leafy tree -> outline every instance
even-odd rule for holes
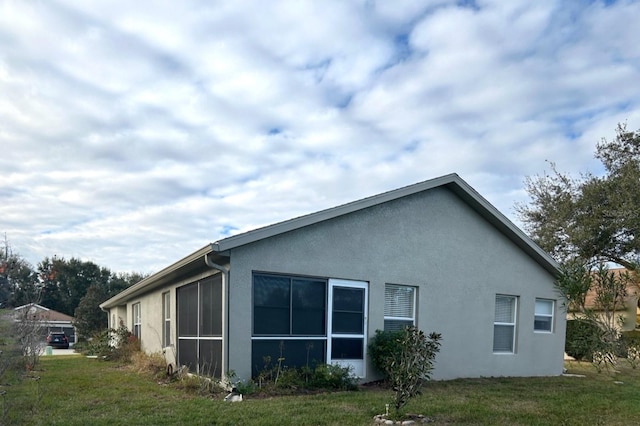
[[[112,274],[108,282],[107,295],[109,298],[115,295],[134,284],[135,284],[147,277],[147,275],[135,272],[130,273],[118,273]]]
[[[599,348],[587,348],[589,352],[597,351],[613,352],[617,340],[620,323],[619,311],[623,309],[629,285],[638,286],[640,272],[638,262],[640,251],[640,189],[640,131],[628,131],[625,124],[618,124],[614,140],[603,139],[596,147],[595,157],[602,163],[605,173],[602,177],[587,173],[578,178],[573,178],[558,171],[552,162],[552,173],[526,178],[525,185],[532,201],[527,205],[517,205],[516,209],[527,231],[540,246],[554,256],[562,265],[561,273],[555,282],[556,287],[565,298],[567,307],[582,321],[597,327],[583,327],[582,331],[591,329],[596,336],[579,336],[584,341],[597,341]],[[607,263],[613,263],[626,267],[630,274],[617,275],[607,270]],[[587,295],[590,290],[593,295],[593,301],[587,301]]]
[[[525,187],[531,198],[530,204],[516,206],[516,210],[527,231],[538,244],[561,262],[576,260],[593,265],[604,262],[613,262],[632,270],[636,269],[640,253],[640,238],[636,238],[640,230],[640,147],[640,131],[628,131],[625,124],[619,124],[616,130],[616,137],[611,141],[604,139],[597,145],[595,157],[600,160],[606,172],[603,177],[587,173],[576,179],[558,171],[552,162],[552,173],[530,177],[525,180]]]
[[[95,284],[107,288],[111,274],[108,269],[100,267],[92,262],[72,258],[68,261],[63,258],[54,257],[50,259],[46,258],[40,263],[38,268],[43,284],[42,304],[51,309],[73,316],[75,310],[91,285]]]
[[[105,313],[99,308],[99,304],[107,300],[108,296],[105,288],[97,284],[93,284],[88,288],[86,293],[75,310],[75,319],[74,324],[78,331],[79,335],[88,337],[108,327],[108,319]]]
[[[123,290],[143,279],[145,276],[138,273],[119,273],[110,275],[106,283],[101,282],[93,284],[89,287],[84,295],[74,313],[75,323],[79,334],[83,336],[91,336],[102,330],[106,329],[108,325],[108,319],[105,313],[100,309],[99,304]]]
[[[12,251],[5,237],[4,246],[0,252],[0,307],[14,306],[13,307],[35,302],[39,299],[39,288],[36,275],[30,264],[17,254]]]

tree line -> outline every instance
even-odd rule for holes
[[[0,308],[12,308],[31,303],[36,303],[45,307],[74,317],[78,333],[83,336],[89,336],[108,327],[108,319],[105,313],[99,308],[99,304],[144,278],[141,273],[115,273],[90,261],[85,261],[75,258],[66,259],[62,257],[45,257],[35,268],[20,255],[13,252],[6,239],[0,253]]]

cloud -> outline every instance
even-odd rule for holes
[[[326,208],[455,171],[512,219],[514,202],[526,201],[523,177],[544,171],[549,160],[570,173],[600,168],[593,158],[594,145],[604,136],[612,137],[616,124],[626,120],[631,128],[640,128],[640,28],[640,6],[634,2],[481,1],[469,2],[300,1],[211,3],[193,0],[182,2],[70,2],[35,3],[8,1],[0,3],[0,171],[0,227],[16,250],[34,263],[51,254],[89,259],[117,271],[155,271],[220,237]]]

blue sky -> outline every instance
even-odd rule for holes
[[[602,137],[613,137],[617,122],[626,122],[632,131],[640,126],[640,3],[632,1],[375,1],[139,1],[36,1],[0,0],[0,232],[5,232],[13,250],[35,264],[47,256],[80,257],[117,271],[153,272],[222,237],[446,174],[456,172],[517,224],[513,204],[528,200],[522,186],[525,176],[548,172],[548,160],[567,172],[599,171],[592,152]]]

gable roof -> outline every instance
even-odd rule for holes
[[[536,244],[521,230],[461,178],[457,174],[453,173],[338,206],[288,220],[222,239],[208,245],[194,252],[186,257],[141,281],[101,304],[100,307],[104,309],[126,302],[127,298],[141,294],[167,283],[173,278],[183,275],[198,266],[204,268],[204,256],[210,256],[215,263],[222,264],[228,263],[228,258],[232,249],[261,240],[295,230],[417,193],[441,187],[449,189],[526,253],[546,270],[554,276],[559,273],[559,266],[553,258]]]
[[[41,320],[54,321],[69,322],[73,322],[73,317],[68,315],[43,306],[38,304],[32,303],[13,308],[16,313],[25,309],[34,309],[34,318]]]
[[[463,200],[479,214],[504,234],[513,242],[548,271],[553,274],[557,274],[559,265],[553,258],[536,244],[519,228],[455,173],[440,177],[390,191],[349,203],[246,232],[219,240],[211,244],[212,250],[217,253],[228,255],[229,250],[267,238],[357,211],[424,191],[440,187],[444,187],[450,190]]]

